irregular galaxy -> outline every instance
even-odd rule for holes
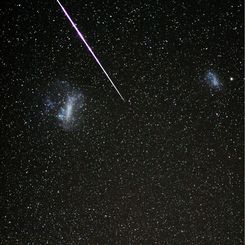
[[[72,129],[79,125],[81,122],[80,120],[82,116],[82,112],[84,105],[84,96],[82,92],[73,87],[66,81],[56,82],[56,88],[51,91],[52,99],[49,96],[44,103],[45,107],[46,115],[51,118],[55,117],[58,121],[58,125],[60,125],[63,129],[67,130]]]
[[[222,85],[219,79],[217,74],[216,73],[212,71],[209,71],[206,73],[205,80],[210,87],[215,90],[220,90],[222,87]]]

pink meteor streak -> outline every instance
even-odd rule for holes
[[[112,85],[115,89],[123,101],[125,102],[125,100],[113,82],[98,59],[92,50],[83,36],[79,30],[76,25],[71,18],[63,6],[60,2],[59,0],[57,0],[57,1],[65,15],[68,19],[76,31],[79,36],[86,46],[98,64],[101,68],[104,73],[111,83]]]

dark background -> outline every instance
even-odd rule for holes
[[[62,1],[126,100],[122,101],[83,44],[55,1],[10,1],[1,2],[1,47],[0,52],[1,80],[1,208],[3,212],[0,237],[1,244],[243,244],[243,34],[243,1],[226,0],[222,1],[126,1],[122,0],[110,1]],[[58,81],[65,81],[84,92],[85,104],[79,126],[67,132],[51,118],[43,116],[45,98]],[[218,91],[209,87],[204,78],[209,69],[218,75],[222,88]]]

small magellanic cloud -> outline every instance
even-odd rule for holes
[[[222,84],[217,73],[213,71],[209,71],[211,70],[207,71],[205,75],[205,79],[204,79],[206,84],[212,89],[215,90],[221,90],[222,88]]]

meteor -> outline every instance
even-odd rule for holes
[[[57,0],[57,2],[61,8],[65,15],[68,19],[73,27],[76,31],[80,38],[86,46],[90,53],[91,53],[95,60],[98,64],[108,79],[111,83],[112,85],[115,89],[123,101],[125,102],[125,100],[119,91],[116,86],[113,82],[111,78],[110,78],[108,74],[100,62],[87,42],[82,34],[79,30],[76,25],[71,18],[63,6],[60,2],[61,1]]]

